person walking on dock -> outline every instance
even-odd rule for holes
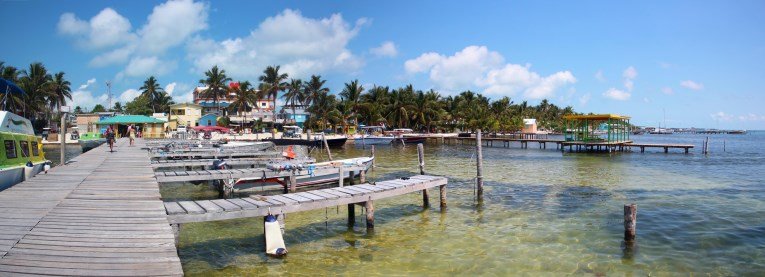
[[[109,126],[106,131],[106,136],[107,142],[109,146],[110,150],[110,152],[113,152],[113,147],[115,139],[115,135],[114,131],[111,126]]]
[[[136,130],[134,125],[129,125],[131,126],[128,126],[129,144],[131,146],[135,145],[134,144],[134,142],[136,135]]]

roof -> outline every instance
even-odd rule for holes
[[[34,133],[31,122],[27,119],[21,116],[5,111],[0,111],[0,131],[5,132],[26,134],[30,135],[34,135]]]
[[[592,115],[567,115],[563,116],[564,119],[573,120],[599,120],[620,119],[630,119],[630,117],[616,114],[596,114]]]
[[[142,115],[120,115],[101,120],[97,123],[98,125],[121,124],[146,123],[165,123],[166,121],[151,117]]]
[[[179,104],[174,104],[169,106],[172,110],[172,108],[181,107],[190,107],[201,108],[201,105],[193,103],[177,103]]]

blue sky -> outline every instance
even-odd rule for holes
[[[357,78],[368,88],[374,84],[398,87],[411,83],[419,90],[435,89],[445,96],[469,89],[496,98],[507,95],[517,102],[525,100],[537,104],[543,97],[560,106],[572,105],[579,112],[631,114],[634,124],[658,125],[665,110],[667,126],[689,127],[765,129],[765,62],[765,1],[649,1],[645,2],[549,1],[469,1],[347,1],[238,1],[198,2],[186,1],[0,1],[0,22],[5,40],[0,45],[0,60],[22,68],[35,61],[43,62],[51,71],[65,71],[75,90],[75,104],[90,107],[97,103],[105,103],[105,80],[111,80],[114,97],[122,102],[133,98],[144,79],[154,74],[178,102],[190,100],[190,92],[207,69],[217,63],[235,79],[255,81],[266,65],[278,64],[292,76],[304,78],[316,73],[322,75],[336,94],[344,83]]]

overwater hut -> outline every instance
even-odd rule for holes
[[[630,117],[616,114],[597,114],[593,115],[567,115],[562,118],[565,120],[565,140],[568,142],[582,142],[589,143],[593,142],[610,143],[623,143],[630,142]]]
[[[144,138],[164,138],[164,129],[163,127],[166,122],[157,118],[141,115],[118,115],[100,121],[96,124],[103,127],[108,126],[112,126],[117,132],[118,136],[122,137],[127,135],[127,127],[130,125],[134,125],[139,128],[139,130]]]

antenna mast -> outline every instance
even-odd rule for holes
[[[106,83],[107,89],[107,93],[109,105],[106,110],[112,109],[112,102],[111,85],[111,81],[107,80]]]

